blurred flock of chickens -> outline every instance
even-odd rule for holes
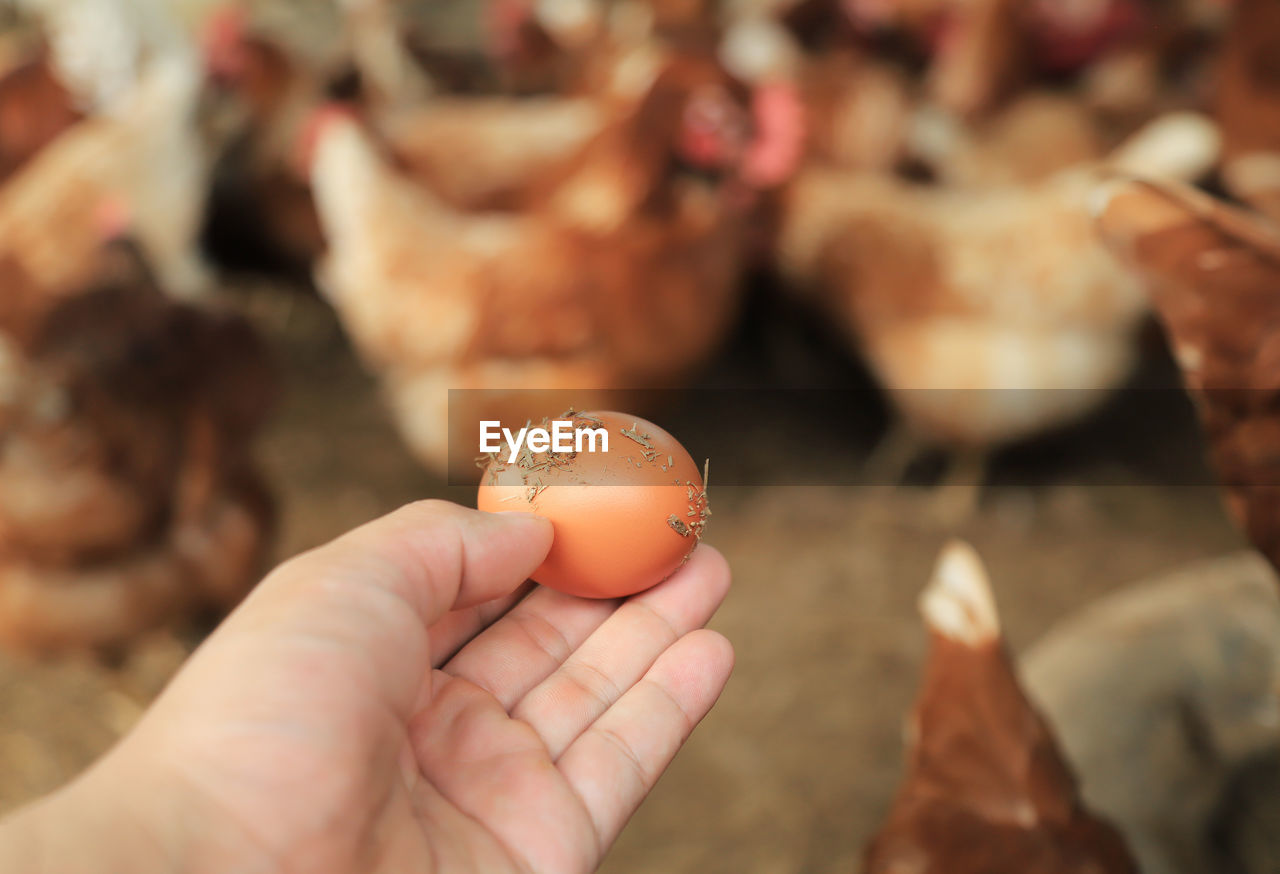
[[[747,273],[769,271],[777,288],[832,323],[866,362],[911,435],[960,454],[976,455],[1081,417],[1132,374],[1136,331],[1153,313],[1161,320],[1198,409],[1232,511],[1267,558],[1280,562],[1280,232],[1280,2],[1268,0],[498,0],[482,5],[478,45],[444,44],[394,0],[344,0],[282,19],[235,0],[24,0],[7,8],[0,60],[0,644],[30,652],[117,647],[144,629],[234,605],[259,576],[272,532],[271,497],[252,460],[252,437],[272,409],[272,365],[261,341],[219,286],[225,271],[257,270],[312,280],[381,384],[407,445],[433,471],[448,466],[447,389],[554,389],[597,390],[679,387],[717,350],[736,321]],[[1028,847],[1034,871],[1131,871],[1123,843],[1079,807],[1068,772],[1001,656],[995,611],[973,556],[950,552],[924,608],[946,660],[934,662],[927,682],[963,695],[963,650],[989,651],[998,681],[979,690],[1012,728],[1003,748],[1026,752],[1040,794],[1004,810],[1000,793],[963,811],[945,806],[951,780],[929,756],[927,695],[912,779],[868,857],[869,871],[996,871],[963,840],[942,868],[924,860],[914,829],[938,833],[976,816],[1025,836],[1027,822],[1054,822]],[[524,418],[516,391],[507,414]]]

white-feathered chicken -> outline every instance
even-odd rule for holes
[[[743,242],[743,186],[734,180],[735,165],[748,150],[749,121],[728,90],[723,72],[707,61],[649,53],[634,60],[635,92],[625,101],[615,102],[610,119],[569,164],[543,180],[518,212],[465,212],[396,172],[360,123],[348,115],[332,115],[319,126],[312,172],[313,190],[330,249],[319,280],[366,360],[383,374],[409,442],[431,466],[444,466],[447,388],[541,388],[658,387],[680,377],[710,352],[732,318]],[[712,182],[679,169],[682,160],[697,160],[721,178]]]
[[[52,51],[52,59],[61,79],[75,93],[83,109],[95,113],[111,112],[125,103],[147,65],[157,57],[185,58],[189,62],[194,61],[194,50],[180,15],[196,4],[196,0],[27,0],[20,1],[40,19]]]
[[[97,114],[70,127],[25,164],[0,188],[0,252],[15,258],[36,281],[50,287],[61,287],[82,271],[101,240],[102,204],[124,211],[167,290],[182,296],[196,296],[207,290],[211,279],[195,245],[201,224],[208,181],[208,154],[194,121],[201,74],[190,62],[173,55],[151,61],[119,107],[110,114]]]
[[[1149,308],[1139,282],[1097,239],[1088,198],[1107,167],[1145,167],[1145,172],[1192,178],[1209,169],[1216,155],[1216,131],[1200,116],[1174,115],[1159,121],[1123,147],[1106,166],[1089,165],[1059,173],[1036,185],[969,188],[957,191],[916,187],[890,178],[815,170],[802,174],[790,190],[780,247],[783,270],[834,316],[860,350],[910,428],[925,441],[956,450],[978,453],[1071,421],[1084,414],[1128,377],[1136,357],[1132,333]]]

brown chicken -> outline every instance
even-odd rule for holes
[[[1173,68],[1184,74],[1193,55],[1197,61],[1204,34],[1219,28],[1224,4],[1211,0],[1178,0],[1174,2],[1139,0],[842,0],[854,28],[872,36],[886,31],[904,34],[928,59],[927,85],[931,98],[948,111],[969,119],[991,110],[1029,84],[1075,77],[1083,87],[1081,95],[1096,107],[1127,121],[1145,121],[1155,113],[1188,107],[1186,101],[1164,103],[1164,79]]]
[[[275,40],[254,30],[243,7],[229,4],[215,11],[204,23],[201,36],[206,71],[224,117],[219,121],[230,130],[228,147],[219,160],[215,176],[208,233],[213,254],[235,268],[244,266],[304,275],[324,246],[304,167],[296,157],[296,146],[310,114],[324,101],[327,71],[314,67]]]
[[[904,68],[870,53],[864,45],[840,43],[820,50],[806,49],[777,16],[755,12],[736,17],[722,42],[719,55],[741,80],[754,83],[775,80],[794,82],[803,104],[807,125],[807,160],[827,166],[888,174],[907,168],[921,170],[947,185],[1037,181],[1055,171],[1101,157],[1103,148],[1098,119],[1078,97],[1034,91],[1016,97],[993,113],[969,120],[924,99]]]
[[[557,0],[547,3],[530,0],[493,0],[485,6],[486,51],[497,67],[505,91],[518,94],[558,92],[581,77],[581,53],[603,29],[599,4]],[[568,6],[570,15],[562,14]]]
[[[120,204],[128,213],[138,241],[158,273],[164,288],[179,296],[194,297],[207,292],[212,280],[195,244],[203,216],[208,173],[208,152],[195,125],[199,83],[197,74],[185,60],[160,57],[146,68],[137,84],[114,112],[92,116],[69,127],[25,163],[0,189],[0,256],[14,259],[43,288],[66,288],[100,246],[99,208],[105,201]]]
[[[248,441],[266,413],[271,381],[262,346],[244,321],[176,303],[158,289],[133,245],[117,241],[103,246],[71,288],[43,288],[11,257],[0,261],[6,296],[0,312],[0,646],[32,651],[114,647],[144,629],[204,610],[229,608],[245,593],[260,571],[270,530],[269,503],[248,455]]]
[[[368,363],[384,377],[409,443],[430,466],[444,468],[447,388],[654,388],[677,381],[711,352],[734,316],[744,239],[744,211],[751,193],[735,176],[736,163],[749,151],[750,121],[723,73],[709,61],[646,50],[630,66],[635,93],[612,95],[608,121],[568,165],[543,179],[521,210],[504,212],[461,212],[424,187],[406,184],[359,122],[343,113],[331,114],[318,131],[311,181],[330,248],[318,279]]]
[[[310,135],[305,123],[325,100],[328,84],[340,78],[337,71],[315,67],[269,38],[253,30],[241,6],[225,6],[210,18],[204,28],[204,49],[211,76],[223,93],[242,104],[241,134],[220,167],[213,234],[219,254],[229,257],[251,250],[267,266],[308,269],[325,247],[311,195],[307,169],[299,158]],[[530,97],[426,95],[419,99],[392,99],[376,83],[366,88],[363,66],[370,61],[358,56],[352,60],[361,69],[360,110],[396,165],[450,204],[461,209],[513,209],[523,203],[532,184],[572,160],[603,125],[602,83],[592,95]],[[387,37],[381,3],[357,4],[350,11],[353,44]]]
[[[1009,100],[1004,106],[982,118],[967,123],[931,107],[920,108],[912,119],[908,145],[912,159],[927,169],[938,182],[953,187],[987,187],[995,185],[1036,184],[1063,170],[1101,160],[1106,152],[1104,136],[1099,120],[1077,99],[1049,92],[1029,91]]]
[[[934,54],[928,75],[931,92],[941,106],[962,116],[973,116],[990,110],[1041,74],[1059,77],[1103,60],[1118,47],[1126,49],[1139,40],[1145,28],[1161,29],[1169,23],[1161,20],[1158,28],[1147,19],[1151,11],[1142,0],[972,0],[946,3],[940,17],[933,22]]]
[[[848,169],[889,172],[902,160],[913,100],[907,75],[900,70],[846,46],[818,53],[808,52],[778,17],[780,10],[747,10],[731,20],[720,41],[718,55],[729,71],[742,81],[759,88],[785,86],[794,91],[797,108],[803,110],[805,159]]]
[[[1224,136],[1223,179],[1233,193],[1257,207],[1276,221],[1280,221],[1280,5],[1268,0],[1239,0],[1234,5],[1233,19],[1222,49],[1215,99],[1217,114]]]
[[[411,105],[424,99],[434,90],[433,83],[414,57],[406,43],[403,25],[398,16],[398,0],[338,0],[344,16],[344,29],[350,52],[361,78],[362,89],[370,101],[385,105]]]
[[[1280,233],[1259,218],[1232,208],[1188,187],[1134,180],[1113,186],[1100,206],[1099,221],[1103,238],[1145,278],[1187,386],[1196,400],[1212,460],[1225,491],[1228,507],[1257,548],[1275,565],[1280,568],[1280,421],[1275,409],[1280,392]]]
[[[800,85],[809,125],[809,152],[812,158],[845,168],[891,172],[904,158],[906,137],[914,105],[908,81],[902,72],[887,65],[873,63],[846,53],[835,52],[808,60],[800,76]]]
[[[1061,172],[1034,185],[999,185],[956,190],[915,186],[892,178],[809,169],[800,175],[789,191],[779,250],[783,270],[846,330],[891,398],[913,439],[955,451],[964,483],[972,487],[982,455],[994,448],[1070,422],[1087,413],[1128,377],[1135,361],[1134,333],[1148,307],[1139,283],[1097,240],[1088,202],[1105,167],[1140,167],[1194,179],[1216,160],[1216,134],[1208,120],[1188,114],[1161,119],[1113,154],[1108,165],[1085,165]]]
[[[435,97],[417,106],[370,113],[370,123],[393,157],[416,182],[423,184],[450,204],[461,209],[514,209],[524,203],[538,180],[571,162],[591,138],[599,134],[605,120],[602,101],[588,97],[544,97],[508,98],[496,97]]]
[[[1026,0],[972,0],[972,2],[948,4],[941,19],[935,23],[933,41],[936,48],[928,73],[929,89],[941,107],[962,116],[971,116],[989,109],[1026,81],[1028,60],[1026,42],[1023,32],[1022,8]]]
[[[685,21],[668,9],[666,20],[656,11],[651,19],[599,28],[595,41],[575,51],[584,73],[561,94],[519,97],[499,96],[435,97],[416,106],[374,107],[366,111],[370,122],[394,158],[406,173],[454,206],[464,209],[520,209],[537,200],[547,178],[561,178],[571,171],[590,141],[601,136],[608,120],[635,102],[634,90],[642,89],[671,29],[686,35],[680,51],[709,56],[715,41],[715,22],[698,13],[696,3]],[[759,131],[756,150],[742,156],[743,174],[760,188],[773,186],[799,162],[804,123],[789,88],[761,81],[753,92],[751,112]],[[717,119],[706,118],[692,123],[715,127]],[[639,9],[652,9],[651,3],[639,3]],[[705,102],[697,112],[713,107]]]
[[[946,547],[919,604],[931,638],[931,650],[908,734],[909,749],[906,776],[886,820],[866,850],[863,870],[869,874],[1130,874],[1138,871],[1118,831],[1083,808],[1074,778],[1048,726],[1024,695],[1002,640],[995,603],[981,562],[969,546],[954,541]]]
[[[591,89],[600,72],[598,68],[602,44],[617,42],[634,44],[652,37],[709,48],[719,27],[716,0],[495,0],[486,7],[490,54],[501,70],[507,92],[520,94],[573,93]]]
[[[46,55],[39,53],[0,74],[0,185],[60,134],[80,120],[81,116],[70,93],[58,78]]]

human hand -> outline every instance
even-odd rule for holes
[[[210,872],[575,872],[592,870],[726,683],[734,659],[729,643],[702,627],[728,592],[729,573],[722,556],[703,544],[677,574],[656,588],[620,602],[585,600],[522,584],[551,547],[550,523],[526,514],[484,514],[438,501],[405,507],[277,568],[194,655],[132,733],[82,778],[0,826],[0,866],[6,870],[103,870]]]

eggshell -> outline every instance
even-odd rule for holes
[[[490,457],[479,487],[478,506],[480,510],[532,512],[550,519],[554,527],[554,541],[546,560],[531,576],[538,583],[569,594],[597,598],[624,597],[658,584],[680,567],[697,544],[710,514],[703,477],[693,459],[673,436],[652,423],[621,412],[571,413],[556,418],[573,420],[575,427],[605,428],[609,436],[608,452],[551,453],[523,451],[513,463],[506,448]],[[537,427],[549,427],[547,419]]]

